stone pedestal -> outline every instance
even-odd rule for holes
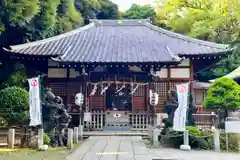
[[[76,143],[77,145],[78,141],[78,136],[79,134],[78,127],[74,127],[73,136],[73,143]]]
[[[220,134],[218,130],[217,129],[213,129],[214,135],[214,148],[215,152],[220,152]]]
[[[151,126],[149,126],[148,131],[148,139],[151,143],[153,139],[153,127]]]
[[[44,131],[41,127],[41,129],[38,129],[38,149],[42,148],[44,144]]]
[[[67,145],[68,149],[72,149],[73,147],[73,129],[68,128],[70,129],[68,129],[68,134]]]
[[[81,125],[78,127],[79,137],[78,135],[79,140],[82,140],[83,138],[83,125]]]
[[[14,148],[15,138],[15,129],[9,129],[8,134],[8,148],[13,149]]]
[[[180,149],[183,150],[190,151],[191,149],[191,147],[189,145],[189,134],[188,130],[185,130],[184,133],[184,144],[180,146]]]
[[[158,148],[159,147],[159,143],[158,138],[161,132],[160,129],[155,128],[154,130],[153,128],[153,146],[154,148]]]

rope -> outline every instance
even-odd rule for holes
[[[148,83],[144,83],[132,82],[118,81],[103,81],[99,82],[94,82],[96,83],[90,82],[88,82],[86,83],[94,85],[99,84],[132,84],[133,83],[137,85],[148,85]]]

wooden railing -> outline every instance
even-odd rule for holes
[[[96,131],[103,130],[103,128],[105,124],[105,112],[102,110],[95,110],[97,111],[92,111],[92,121],[87,123],[88,122],[84,122],[85,126],[84,124],[84,129],[87,130],[92,130]]]
[[[146,112],[138,112],[136,113],[129,113],[129,126],[132,127],[132,130],[147,130],[149,125],[151,124],[152,120],[152,115]],[[84,122],[84,129],[87,130],[98,131],[103,130],[103,128],[105,125],[105,112],[101,110],[99,111],[92,111],[92,121],[90,122]]]
[[[132,129],[133,130],[144,131],[148,129],[148,128],[152,123],[153,118],[152,114],[145,111],[139,111],[141,112],[137,112],[129,113],[129,125]],[[103,129],[105,125],[105,111],[101,110],[97,111],[92,111],[92,121],[87,123],[85,121],[84,129],[86,130],[99,131],[103,130]],[[203,129],[210,128],[215,125],[216,121],[216,115],[211,113],[196,113],[198,114],[193,114],[196,126],[200,129]],[[158,117],[156,118],[160,119],[163,117]],[[160,122],[161,124],[161,119]]]
[[[129,115],[129,120],[131,127],[132,125],[132,130],[148,130],[149,125],[151,125],[152,121],[152,115],[146,112],[142,111],[143,112],[131,113]]]
[[[200,129],[210,129],[211,127],[216,125],[217,116],[213,113],[196,113],[198,114],[193,114],[193,115],[195,122],[196,126]]]

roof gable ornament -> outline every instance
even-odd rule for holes
[[[178,54],[171,51],[169,47],[167,45],[166,48],[168,52],[172,57],[172,60],[177,61],[181,61],[185,59],[186,58],[179,58],[181,57],[177,56]]]

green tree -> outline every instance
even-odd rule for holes
[[[2,32],[0,36],[0,46],[8,47],[10,45],[20,44],[25,42],[38,40],[50,37],[72,30],[81,26],[85,23],[89,23],[89,18],[110,19],[115,19],[119,18],[118,6],[114,3],[109,0],[27,0],[1,0],[0,11],[0,32]]]
[[[100,10],[97,13],[96,18],[99,19],[119,19],[120,17],[119,11],[118,10],[118,6],[116,4],[109,0],[98,0],[98,1],[101,6]]]
[[[150,5],[146,5],[140,6],[142,5],[133,4],[128,10],[124,12],[122,16],[124,17],[122,18],[129,19],[146,19],[151,18],[151,19],[155,18],[156,13],[155,12],[154,8]]]
[[[232,54],[231,53],[228,57],[223,59],[218,63],[216,65],[212,70],[212,72],[211,72],[213,75],[218,77],[223,76],[231,72],[240,66],[240,42],[235,42],[234,44],[233,42],[233,47],[234,45],[235,49]]]
[[[166,0],[163,2],[156,2],[157,18],[158,23],[162,23],[167,25],[169,27],[174,31],[188,35],[194,37],[206,40],[211,40],[216,42],[227,43],[236,41],[239,38],[240,34],[239,30],[240,26],[239,22],[240,18],[240,14],[239,7],[240,9],[240,4],[239,0],[217,0],[213,1],[205,0],[197,0],[199,1],[191,0]]]
[[[0,91],[0,103],[1,117],[8,122],[8,125],[23,125],[29,118],[28,110],[29,106],[29,95],[27,91],[21,88],[17,87],[8,87]]]
[[[2,32],[7,28],[10,26],[24,26],[25,24],[30,22],[34,17],[36,15],[39,13],[39,9],[38,0],[27,0],[29,1],[23,0],[1,0],[0,5],[0,31]]]
[[[232,44],[233,48],[235,46],[236,48],[234,52],[226,58],[225,58],[218,63],[207,71],[200,73],[200,77],[203,79],[209,79],[224,75],[232,71],[240,65],[240,51],[239,47],[240,33],[240,0],[216,0],[212,1],[206,0],[200,0],[196,1],[192,0],[166,0],[162,2],[157,1],[155,6],[156,10],[156,20],[159,25],[165,25],[172,30],[195,38],[222,43]]]
[[[29,41],[33,41],[53,36],[73,29],[83,25],[83,18],[81,17],[81,13],[77,11],[75,7],[74,0],[31,0],[27,1],[23,0],[4,0],[0,12],[0,23],[1,29],[0,42],[1,46],[5,46],[24,43]]]
[[[64,32],[72,30],[79,27],[83,25],[84,22],[80,12],[79,12],[76,10],[74,0],[61,0],[61,2],[59,6],[58,7],[58,13],[57,25],[56,30],[57,28],[57,34],[60,34]]]
[[[223,78],[216,79],[214,83],[212,84],[207,92],[207,95],[204,101],[203,105],[205,108],[216,109],[235,109],[240,108],[240,86],[233,80],[232,79],[223,77]]]

